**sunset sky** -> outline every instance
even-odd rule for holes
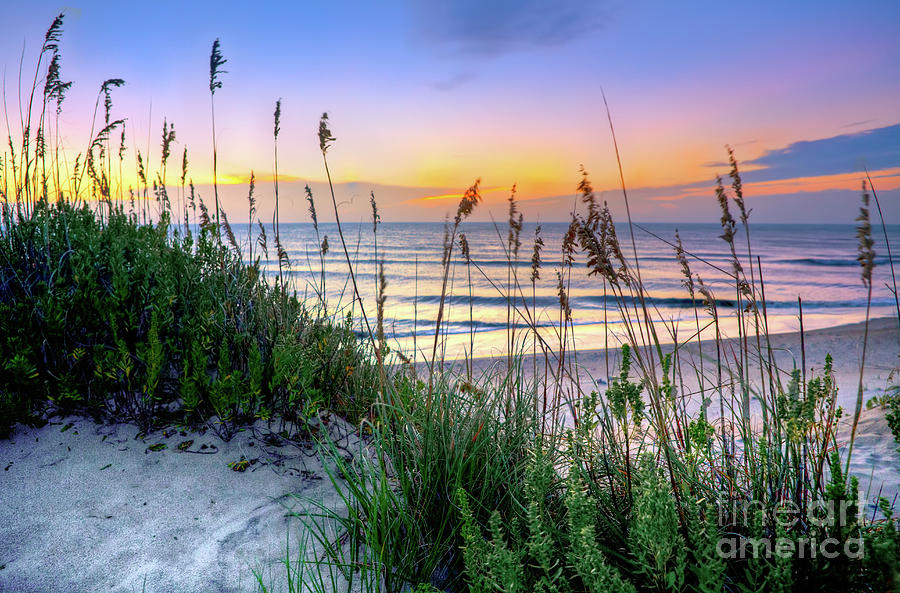
[[[438,220],[455,208],[459,193],[480,176],[487,205],[476,216],[503,219],[508,188],[515,182],[527,216],[549,221],[567,219],[582,163],[615,212],[622,212],[616,161],[600,88],[608,98],[636,220],[708,221],[718,219],[713,190],[715,175],[727,173],[725,144],[732,145],[744,167],[752,219],[769,222],[852,222],[858,207],[861,169],[868,166],[889,220],[900,222],[900,2],[627,2],[441,0],[386,2],[47,2],[5,2],[0,23],[0,62],[12,135],[18,133],[17,77],[24,46],[23,86],[29,87],[43,34],[57,12],[66,11],[62,41],[63,79],[75,81],[59,122],[71,154],[86,149],[98,87],[105,78],[124,78],[127,85],[113,91],[113,117],[125,117],[132,179],[135,146],[157,164],[163,117],[176,125],[177,141],[169,168],[170,182],[187,145],[192,177],[209,199],[212,163],[208,52],[217,36],[228,64],[215,98],[220,181],[230,211],[243,212],[246,181],[254,170],[263,204],[272,197],[272,117],[276,99],[284,100],[279,159],[285,220],[307,221],[303,186],[310,182],[318,198],[325,201],[324,172],[316,134],[319,116],[328,111],[337,140],[328,155],[340,200],[349,219],[361,219],[374,189],[385,221]]]

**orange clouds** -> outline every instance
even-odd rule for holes
[[[454,193],[426,196],[406,201],[412,204],[434,201],[456,199],[460,199],[464,196],[462,192]],[[479,190],[482,195],[489,193],[500,192],[509,192],[511,188],[509,187],[494,187],[490,188],[483,188]]]
[[[250,174],[222,174],[217,177],[217,183],[221,185],[249,185],[250,179]],[[278,180],[285,183],[304,181],[304,178],[287,174],[279,173]],[[255,174],[255,183],[269,182],[268,183],[274,182],[274,174],[269,173]],[[210,175],[209,179],[204,180],[199,183],[212,184],[212,178]]]

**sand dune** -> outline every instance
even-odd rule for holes
[[[146,592],[231,592],[256,590],[251,570],[261,570],[269,582],[278,581],[288,536],[293,543],[302,535],[299,520],[290,517],[287,509],[303,510],[304,504],[292,495],[313,498],[338,509],[342,503],[312,449],[278,441],[261,421],[226,444],[211,433],[158,432],[141,437],[134,426],[97,424],[85,419],[58,419],[39,429],[18,428],[12,439],[0,441],[0,592],[49,593],[79,591],[140,592],[146,583]],[[895,498],[900,482],[900,456],[880,407],[862,413],[852,465],[869,502],[878,494]],[[806,334],[807,366],[820,369],[826,352],[834,357],[841,404],[851,413],[855,402],[862,327],[856,324]],[[884,389],[899,361],[896,320],[875,320],[871,325],[865,377],[866,399]],[[799,336],[785,335],[772,339],[782,365],[788,367],[799,358]],[[605,375],[605,353],[594,351],[577,354],[581,368],[597,377]],[[345,423],[335,419],[328,424],[329,432],[353,450],[358,442]],[[227,464],[245,459],[250,463],[244,472],[233,472]],[[839,436],[845,441],[850,429],[845,421]],[[182,452],[178,446],[192,440]]]
[[[0,566],[0,591],[21,593],[90,592],[141,592],[146,581],[146,592],[233,592],[256,591],[252,570],[258,570],[270,581],[282,574],[288,535],[294,550],[297,546],[300,524],[287,510],[302,511],[307,505],[293,496],[313,498],[339,509],[341,502],[313,450],[280,440],[261,422],[225,443],[213,434],[170,431],[139,437],[136,427],[125,425],[97,425],[85,419],[65,419],[38,429],[20,429],[11,440],[0,441]],[[330,431],[336,439],[348,432],[346,424],[335,420]],[[249,463],[244,472],[233,471],[227,464],[245,459]],[[342,437],[345,444],[355,440],[352,435]],[[179,444],[194,441],[181,451]]]

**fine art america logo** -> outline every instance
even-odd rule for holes
[[[768,515],[760,502],[749,501],[718,505],[720,525],[759,525],[759,517],[768,517],[762,522],[766,532],[773,535],[766,537],[749,537],[734,533],[722,537],[717,544],[717,553],[723,559],[771,558],[817,558],[833,559],[842,556],[857,560],[864,556],[863,538],[839,538],[826,536],[827,532],[857,522],[859,510],[855,504],[845,499],[836,504],[832,501],[813,501],[806,508],[806,512],[798,505],[792,502],[785,502],[772,513]],[[806,535],[790,538],[787,533],[802,521]],[[818,531],[820,536],[814,535]]]

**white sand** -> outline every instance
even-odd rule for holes
[[[124,425],[101,426],[84,419],[68,419],[37,429],[21,428],[11,439],[0,442],[0,591],[13,593],[100,592],[217,592],[256,591],[252,569],[262,572],[266,583],[281,580],[287,535],[296,550],[300,521],[288,515],[287,507],[301,510],[305,504],[290,495],[314,498],[339,509],[341,502],[313,450],[283,443],[277,447],[260,440],[267,431],[263,422],[224,443],[211,432],[164,435],[161,431],[138,439],[136,427]],[[259,460],[241,473],[230,469],[227,464],[241,459]],[[328,427],[334,437],[340,431],[348,432],[345,423],[333,420]],[[160,443],[168,445],[164,451],[150,451],[147,447]],[[195,441],[185,452],[178,450],[179,442]],[[61,432],[71,422],[73,427]]]
[[[892,503],[896,514],[900,509],[900,456],[898,450],[899,444],[895,442],[885,418],[885,411],[882,407],[863,411],[860,417],[850,467],[850,473],[859,479],[861,499],[865,501],[870,515],[874,511],[879,497],[885,497]],[[851,424],[849,419],[841,425],[838,436],[840,443],[848,443],[851,430]],[[841,452],[846,456],[846,445]]]

